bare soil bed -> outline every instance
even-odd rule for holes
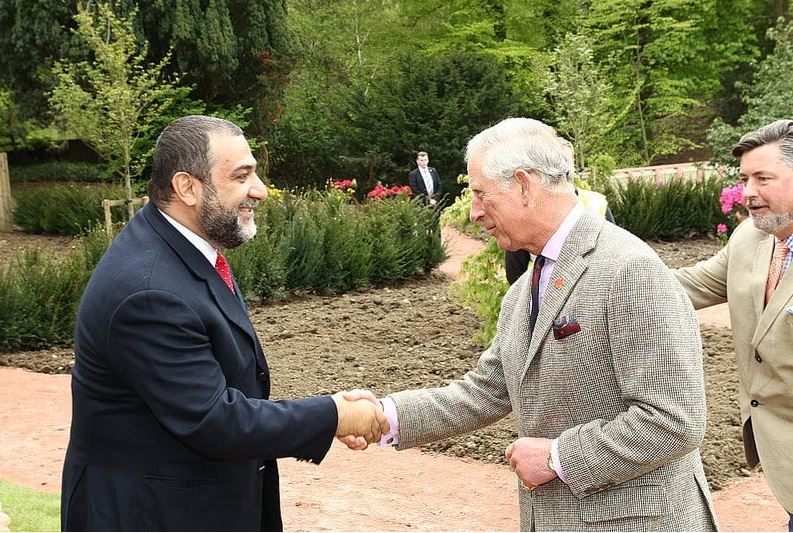
[[[406,388],[442,385],[473,368],[483,347],[470,340],[480,324],[473,311],[463,307],[447,295],[452,278],[440,272],[397,285],[364,289],[341,296],[304,295],[250,307],[251,317],[263,343],[273,373],[273,398],[290,398],[353,388],[369,388],[379,395]],[[712,489],[719,489],[732,479],[750,475],[744,468],[737,401],[737,380],[730,331],[725,328],[702,326],[709,409],[709,428],[701,451]],[[504,463],[503,450],[516,436],[512,416],[472,434],[435,443],[425,449],[453,456],[468,457],[491,463]],[[68,373],[75,359],[70,347],[32,352],[0,353],[0,365],[20,367],[44,373]],[[712,255],[722,246],[718,240],[698,238],[672,243],[650,243],[670,267],[688,265]],[[16,233],[0,235],[0,264],[13,253],[37,243],[62,254],[71,246],[68,238],[31,236]]]

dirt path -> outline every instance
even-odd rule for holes
[[[282,500],[285,524],[288,530],[407,531],[510,531],[519,529],[515,477],[508,467],[420,452],[371,449],[364,452],[350,452],[340,445],[335,446],[320,467],[287,459],[280,461],[282,473]],[[39,490],[57,493],[60,489],[60,472],[67,441],[70,416],[69,376],[38,374],[15,368],[0,368],[0,478]],[[713,494],[722,530],[729,531],[786,531],[787,517],[771,494],[762,476],[755,474]],[[456,274],[461,258],[475,251],[482,244],[451,233],[448,247],[453,257],[440,270]]]

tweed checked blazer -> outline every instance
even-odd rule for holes
[[[793,462],[790,458],[793,445],[793,268],[788,268],[768,305],[764,307],[765,287],[774,245],[774,237],[756,229],[751,220],[746,220],[736,229],[726,246],[715,256],[692,267],[679,269],[675,273],[697,309],[728,301],[739,376],[739,397],[742,420],[744,450],[749,467],[760,462],[772,491],[788,512],[793,512]]]
[[[519,489],[522,530],[714,530],[716,525],[698,448],[705,431],[706,411],[698,322],[689,300],[655,253],[635,236],[587,212],[577,222],[563,246],[543,298],[534,334],[529,329],[530,275],[524,274],[509,290],[502,303],[496,337],[481,356],[476,369],[443,388],[405,391],[393,395],[399,419],[400,449],[475,430],[514,412],[519,436],[559,438],[559,458],[569,485],[557,478],[531,492]],[[574,315],[582,331],[557,341],[552,334],[552,320]]]

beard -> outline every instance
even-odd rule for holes
[[[785,212],[781,213],[773,212],[769,212],[761,215],[750,215],[755,228],[767,234],[775,234],[781,230],[793,224],[793,212]],[[749,207],[759,207],[759,202],[753,202],[749,199],[746,204]]]
[[[200,220],[201,226],[209,241],[223,248],[236,248],[256,235],[257,229],[252,212],[249,222],[243,223],[240,219],[238,209],[229,209],[222,205],[213,187],[207,187],[203,204],[200,211]],[[238,207],[248,207],[252,209],[259,203],[255,201],[247,200]]]

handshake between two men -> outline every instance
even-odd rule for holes
[[[379,441],[382,435],[389,435],[391,428],[384,410],[384,404],[369,390],[356,389],[351,391],[337,393],[332,397],[336,403],[339,417],[336,433],[337,439],[353,450],[364,450],[372,443]],[[512,470],[519,477],[523,489],[532,490],[558,477],[550,459],[551,439],[523,437],[511,443],[504,452]],[[393,420],[398,426],[398,420]]]
[[[349,392],[339,392],[332,396],[337,408],[338,418],[336,437],[353,449],[359,450],[364,449],[371,443],[379,442],[381,436],[390,432],[390,427],[380,403],[372,393],[367,391],[354,390]]]

